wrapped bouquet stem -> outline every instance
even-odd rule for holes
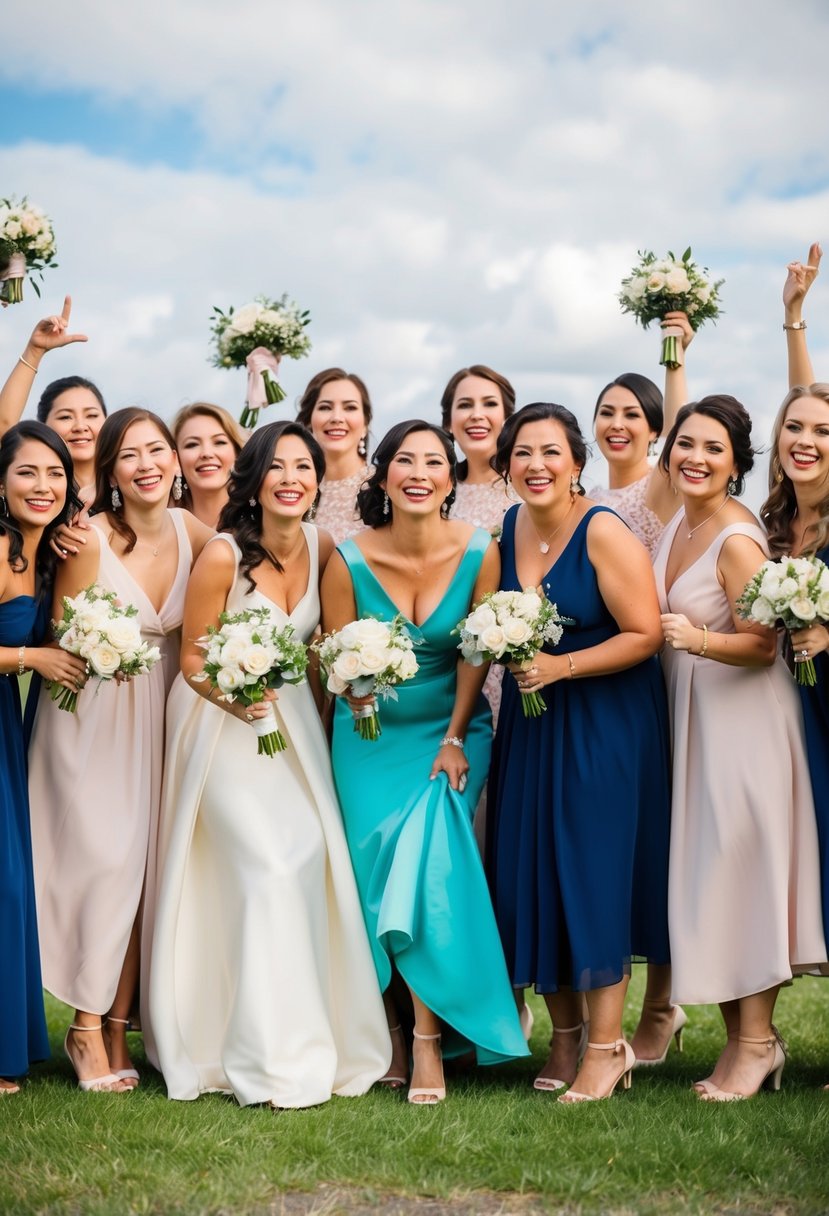
[[[56,266],[54,259],[56,251],[55,237],[51,222],[42,210],[24,198],[18,202],[13,198],[0,198],[0,299],[9,305],[23,301],[23,286],[26,276],[36,274],[42,279],[42,271],[48,265]],[[39,297],[40,290],[33,277],[32,286]]]

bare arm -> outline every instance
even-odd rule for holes
[[[705,659],[740,667],[763,667],[772,665],[776,656],[776,631],[745,620],[738,616],[735,607],[737,600],[765,560],[765,555],[759,545],[748,536],[733,535],[723,543],[717,563],[717,575],[731,606],[731,616],[736,632],[721,633],[702,629],[703,622],[693,623],[683,614],[663,614],[662,621],[665,641],[676,649],[685,650],[698,655],[705,649]]]
[[[810,247],[806,264],[796,261],[787,265],[787,276],[783,291],[784,315],[784,326],[802,323],[802,303],[818,274],[822,253],[819,243],[814,242]],[[808,386],[815,382],[814,372],[808,350],[805,328],[794,329],[786,328],[786,334],[789,388],[800,385]]]
[[[679,411],[689,400],[685,362],[683,358],[683,363],[677,368],[666,367],[665,372],[663,436],[667,435],[673,427]],[[663,523],[667,523],[677,511],[677,498],[669,479],[663,469],[657,464],[651,472],[645,503]],[[682,330],[681,344],[685,353],[695,335],[685,312],[674,312],[667,314],[662,324],[674,326]]]
[[[88,341],[84,334],[71,334],[67,332],[71,309],[71,297],[67,296],[64,302],[62,313],[41,320],[35,328],[20,359],[16,362],[8,378],[0,391],[0,437],[22,417],[41,359],[47,351],[73,343]]]
[[[15,647],[0,647],[0,674],[19,674],[22,661],[23,671],[34,671],[49,681],[63,686],[74,692],[81,688],[85,682],[85,662],[61,649],[54,643],[50,645]],[[7,536],[0,536],[0,602],[15,595],[12,573],[8,558],[9,545]]]

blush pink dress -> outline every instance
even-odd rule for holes
[[[794,681],[781,657],[769,668],[736,667],[665,646],[662,656],[672,722],[673,748],[673,791],[669,878],[669,926],[673,975],[672,1001],[685,1004],[719,1003],[764,991],[824,962],[827,956],[822,927],[816,821],[804,745],[800,705]],[[706,623],[711,632],[734,633],[731,606],[717,578],[717,563],[723,543],[732,535],[748,535],[766,551],[765,535],[757,524],[735,523],[723,529],[700,558],[665,590],[666,567],[674,536],[684,516],[681,512],[667,527],[654,561],[661,611],[685,614],[693,624]]]

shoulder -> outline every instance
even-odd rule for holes
[[[645,562],[650,566],[650,558],[644,545],[635,535],[627,523],[612,509],[600,506],[594,506],[586,518],[586,540],[588,556],[593,566],[619,566]]]
[[[589,543],[612,543],[623,537],[634,538],[629,526],[615,510],[608,506],[591,503],[582,517],[586,522]]]
[[[318,548],[318,561],[320,574],[326,567],[328,562],[335,550],[335,545],[333,537],[328,531],[323,528],[312,525],[315,528]]]
[[[209,540],[215,535],[215,531],[194,516],[190,511],[180,508],[174,508],[175,513],[182,519],[193,553],[194,559],[198,557]]]
[[[235,545],[232,536],[223,533],[209,535],[207,539],[210,543],[205,543],[202,547],[196,561],[195,570],[201,576],[221,578],[235,575],[237,561]]]

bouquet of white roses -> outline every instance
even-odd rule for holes
[[[646,329],[652,321],[661,321],[668,312],[679,311],[685,312],[694,331],[707,320],[716,321],[721,314],[719,292],[724,280],[711,281],[707,268],[700,268],[691,258],[691,248],[687,247],[680,260],[669,251],[666,258],[658,259],[652,251],[640,251],[638,264],[622,282],[619,298],[624,313],[632,313],[637,321]],[[670,326],[663,338],[660,362],[670,368],[678,368],[682,364],[681,330],[670,331]]]
[[[27,271],[39,273],[41,280],[43,268],[50,264],[55,266],[56,242],[51,222],[42,210],[24,198],[18,202],[11,198],[0,198],[0,298],[7,303],[20,303],[23,298],[23,284]],[[32,285],[39,297],[41,291],[33,279]]]
[[[350,689],[354,697],[378,697],[397,699],[396,686],[414,676],[419,668],[413,650],[413,640],[401,617],[398,613],[390,623],[368,617],[352,622],[339,631],[324,636],[312,647],[318,652],[325,685],[329,692],[339,696]],[[364,739],[375,741],[382,732],[375,703],[353,710],[354,729]]]
[[[213,365],[228,368],[245,366],[248,371],[247,403],[240,417],[241,426],[251,428],[256,425],[260,408],[285,400],[285,392],[274,377],[277,373],[282,356],[296,359],[307,355],[312,346],[306,331],[311,314],[283,296],[278,301],[261,296],[236,311],[232,306],[225,312],[215,306],[212,328],[215,343]]]
[[[743,618],[771,628],[779,619],[788,631],[798,631],[817,623],[829,623],[829,567],[817,557],[783,557],[777,560],[767,560],[747,585],[736,604],[738,613]],[[797,683],[813,687],[816,682],[816,672],[812,658],[795,656]]]
[[[287,683],[296,685],[304,682],[308,659],[307,648],[295,635],[294,626],[278,627],[267,608],[247,610],[233,615],[222,613],[219,618],[219,627],[211,626],[206,636],[197,641],[206,653],[203,671],[191,677],[194,682],[209,681],[212,687],[221,690],[220,700],[231,702],[238,700],[248,706],[262,703],[266,688],[276,689]],[[258,742],[257,754],[273,755],[286,749],[285,740],[278,728],[273,706],[269,705],[265,716],[251,720]]]
[[[61,648],[85,660],[89,674],[101,681],[113,679],[118,675],[129,677],[146,674],[161,657],[159,649],[142,640],[137,619],[138,611],[134,605],[121,606],[117,603],[115,594],[93,584],[73,598],[63,597],[63,618],[53,623],[53,630]],[[59,709],[76,712],[78,693],[58,684],[51,684],[50,691],[51,699],[58,702]]]
[[[455,628],[461,639],[458,647],[465,661],[476,667],[488,661],[517,664],[529,668],[536,654],[546,644],[557,645],[563,633],[562,624],[573,622],[568,618],[562,617],[553,603],[534,588],[528,588],[523,591],[499,591],[487,594]],[[546,710],[546,703],[538,692],[522,693],[522,707],[526,717],[536,717]]]

